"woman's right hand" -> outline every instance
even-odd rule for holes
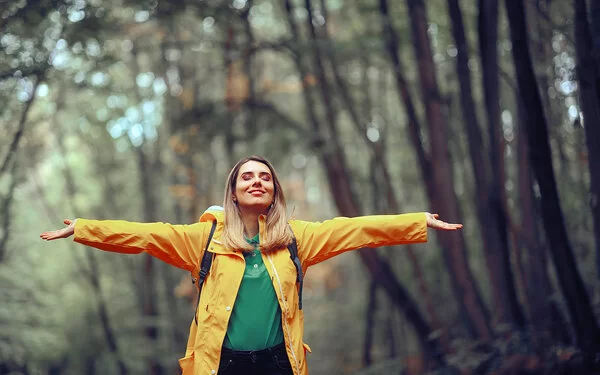
[[[65,219],[63,224],[67,225],[66,227],[58,230],[52,231],[43,232],[40,237],[45,240],[53,240],[63,238],[67,238],[74,234],[74,231],[76,219],[75,220]]]

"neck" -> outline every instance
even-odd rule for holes
[[[253,212],[245,212],[240,210],[241,217],[244,227],[244,233],[247,238],[253,238],[259,231],[259,223],[258,219],[261,213]]]

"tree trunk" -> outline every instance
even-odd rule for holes
[[[382,214],[403,212],[396,196],[389,170],[389,166],[385,157],[385,139],[383,135],[379,140],[374,142],[368,139],[367,134],[366,120],[358,112],[359,106],[350,94],[350,88],[340,74],[338,68],[341,64],[338,60],[333,47],[330,44],[330,37],[327,29],[328,21],[325,0],[321,0],[320,5],[325,21],[322,34],[327,43],[326,51],[330,64],[336,86],[352,122],[358,134],[362,136],[366,145],[370,150],[372,154],[371,169],[374,179],[372,186],[374,190],[374,197],[385,197],[376,201],[373,206],[376,212]],[[434,331],[442,331],[442,326],[426,283],[425,277],[413,247],[408,244],[405,249],[414,272],[419,288],[419,292],[427,311]],[[440,337],[440,342],[447,350],[450,345],[449,338],[445,334]],[[375,191],[381,187],[381,191]],[[370,106],[365,108],[370,110]]]
[[[108,307],[102,289],[96,257],[93,249],[87,248],[84,254],[90,269],[83,272],[93,291],[93,297],[95,301],[104,337],[109,351],[114,356],[120,375],[127,375],[128,371],[124,361],[121,356],[114,329],[110,320],[108,312]],[[81,217],[78,207],[75,206],[74,200],[77,190],[75,179],[69,167],[65,165],[63,171],[65,181],[67,200],[71,212],[77,217]],[[66,150],[63,141],[65,138],[62,132],[62,128],[57,119],[53,120],[58,148],[63,160],[66,164]],[[56,115],[58,114],[65,98],[60,97],[57,101]]]
[[[157,304],[155,298],[156,293],[155,270],[155,261],[151,255],[144,254],[142,277],[143,278],[142,287],[143,304],[142,309],[144,318],[147,319],[145,334],[153,348],[153,354],[148,360],[148,373],[152,375],[160,375],[164,373],[164,369],[156,358],[158,338],[157,318],[158,318]],[[140,182],[140,189],[142,193],[143,222],[156,222],[156,202],[151,187],[154,186],[150,177],[151,167],[146,155],[142,147],[137,147],[136,152]]]
[[[97,371],[96,370],[96,358],[94,357],[87,356],[85,359],[84,366],[86,375],[96,375]]]
[[[332,140],[327,146],[324,152],[329,155],[329,167],[327,170],[333,180],[339,181],[341,190],[336,190],[333,196],[339,206],[343,202],[354,202],[358,214],[362,211],[359,202],[355,198],[355,193],[353,189],[351,180],[342,146],[338,142],[339,136],[336,125],[335,111],[332,100],[333,96],[327,80],[322,54],[321,48],[314,24],[311,0],[305,0],[305,5],[307,12],[307,24],[311,38],[314,44],[314,64],[318,81],[322,100],[325,111],[327,136]]]
[[[528,46],[526,20],[522,2],[510,0],[506,0],[505,5],[509,21],[513,55],[519,90],[524,104],[526,119],[526,126],[530,160],[540,189],[543,225],[548,238],[559,282],[574,326],[578,345],[591,360],[600,350],[600,331],[593,312],[587,292],[577,268],[564,223],[564,217],[560,206],[558,193],[553,169],[546,122],[537,85],[534,74]]]
[[[248,81],[248,99],[253,103],[256,99],[256,91],[255,87],[254,76],[252,73],[252,66],[253,54],[250,53],[256,42],[249,18],[250,11],[254,5],[254,0],[247,0],[245,7],[240,13],[247,41],[246,40],[247,45],[244,52],[243,67],[244,73]],[[247,130],[250,135],[256,134],[257,130],[256,118],[254,108],[253,106],[246,106],[246,111],[248,111],[247,120]]]
[[[489,143],[496,146],[489,148],[491,160],[495,162],[495,169],[502,171],[498,173],[486,173],[489,164],[482,147],[482,138],[475,110],[476,106],[472,95],[470,70],[468,66],[469,56],[469,49],[465,34],[462,16],[458,0],[448,0],[449,12],[452,23],[452,30],[458,51],[456,65],[460,89],[460,99],[467,135],[476,191],[476,209],[485,257],[493,294],[495,319],[497,323],[512,324],[522,328],[524,323],[518,302],[511,272],[507,237],[505,205],[500,182],[504,180],[502,157],[504,147],[496,147],[501,142],[498,135],[500,116],[498,102],[497,56],[495,52],[497,33],[497,18],[489,24],[485,22],[490,12],[484,11],[489,3],[480,5],[481,12],[479,28],[482,56],[489,55],[483,62],[484,78],[484,88],[489,117],[490,131],[493,135]],[[484,45],[483,39],[489,40],[492,49]]]
[[[371,352],[373,344],[374,328],[374,321],[375,315],[377,308],[377,284],[375,281],[371,281],[368,294],[367,311],[366,316],[365,339],[363,353],[363,358],[364,366],[367,367],[371,365],[372,361]]]
[[[428,34],[425,5],[422,0],[407,0],[413,39],[413,44],[418,67],[420,85],[427,121],[430,144],[430,169],[424,172],[428,197],[433,211],[440,214],[443,219],[453,222],[462,222],[454,189],[453,176],[453,170],[447,143],[448,138],[446,121],[436,76],[435,67]],[[437,235],[443,247],[443,256],[450,273],[454,293],[459,302],[462,317],[471,335],[485,341],[491,340],[493,335],[489,322],[487,310],[480,295],[467,261],[466,246],[462,232],[441,232]],[[387,10],[387,0],[380,0],[380,5],[385,4]],[[384,14],[383,7],[379,6]]]
[[[16,170],[17,161],[15,160],[20,142],[25,131],[25,126],[27,122],[27,116],[36,97],[36,91],[42,79],[35,79],[30,98],[26,101],[25,106],[21,115],[17,126],[17,130],[14,135],[8,151],[0,167],[0,179],[9,167],[10,169],[11,179],[11,183],[8,191],[2,202],[1,208],[2,212],[2,234],[0,237],[0,264],[3,261],[6,254],[6,245],[8,241],[10,233],[12,215],[10,210],[13,200],[17,179],[15,174]],[[8,166],[12,163],[12,166]]]
[[[331,192],[340,215],[351,217],[359,215],[361,211],[357,199],[352,190],[346,163],[335,127],[335,117],[332,111],[332,103],[324,98],[329,133],[332,145],[323,145],[323,131],[316,113],[316,104],[310,92],[304,88],[303,93],[306,104],[307,112],[314,135],[311,145],[320,153],[320,157],[326,172]],[[390,267],[377,253],[374,249],[361,249],[358,254],[375,281],[382,286],[394,304],[404,312],[416,331],[424,352],[438,364],[444,364],[445,360],[436,340],[429,340],[430,328],[419,311],[418,306],[398,281]],[[294,40],[300,41],[300,34],[293,19],[293,10],[290,0],[285,0],[285,9]],[[314,59],[321,85],[327,84],[322,64],[319,60],[320,52],[316,51]],[[303,81],[307,76],[307,72],[299,55],[296,55],[296,65]],[[306,5],[310,11],[308,18],[309,28],[312,23],[312,10],[308,1]],[[321,95],[329,96],[328,91],[321,86]],[[316,32],[313,28],[311,32],[312,39],[316,40]]]
[[[0,206],[1,214],[1,219],[2,229],[0,237],[0,263],[2,263],[6,255],[6,248],[11,232],[11,226],[12,218],[11,209],[14,197],[14,193],[17,183],[16,169],[17,163],[16,159],[17,155],[18,147],[24,133],[28,115],[32,105],[36,97],[36,91],[41,79],[36,77],[33,87],[30,98],[26,101],[25,106],[21,114],[17,128],[12,141],[0,167],[0,178],[10,168],[11,181],[5,196],[3,198]]]
[[[431,198],[434,193],[433,180],[431,177],[431,172],[432,168],[430,159],[426,152],[421,139],[421,125],[416,113],[416,109],[405,78],[402,73],[404,69],[402,65],[398,51],[399,41],[397,33],[393,27],[388,7],[387,0],[380,0],[380,10],[383,20],[383,30],[386,47],[394,68],[395,82],[406,111],[408,122],[409,136],[416,153],[422,177],[426,187],[427,196]],[[470,334],[474,335],[474,331],[470,322],[468,311],[462,298],[457,298],[460,308],[462,321]],[[443,241],[441,246],[446,247],[446,245]]]
[[[144,332],[152,348],[152,354],[148,361],[148,374],[153,375],[161,375],[165,373],[164,369],[157,359],[156,353],[158,353],[158,332],[157,323],[158,313],[156,304],[156,282],[154,277],[155,273],[155,259],[151,256],[147,254],[143,254],[142,279],[142,314],[147,321]],[[144,138],[141,144],[137,147],[131,144],[136,157],[139,176],[139,188],[141,192],[142,202],[142,221],[147,222],[157,222],[156,210],[158,202],[154,195],[152,175],[154,165],[150,161],[144,150],[146,143]],[[132,50],[132,68],[135,78],[138,74],[137,51],[135,45]],[[136,101],[140,103],[142,99],[138,91]]]
[[[596,243],[596,266],[597,276],[600,280],[600,35],[596,35],[596,41],[599,45],[595,45],[588,19],[585,0],[575,0],[575,29],[577,64],[577,72],[580,88],[581,109],[584,116],[583,126],[585,131],[588,154],[588,160],[590,175],[590,203],[594,226],[594,231]],[[597,0],[591,8],[600,13],[600,7]],[[600,14],[595,14],[595,19],[600,22]],[[596,32],[599,33],[600,26],[596,25]]]
[[[519,195],[518,200],[521,215],[520,230],[516,232],[518,246],[525,249],[525,259],[517,258],[516,262],[524,262],[523,283],[524,281],[526,299],[529,309],[529,321],[531,322],[538,347],[544,347],[558,342],[565,345],[571,344],[566,323],[555,301],[552,297],[553,289],[548,273],[546,251],[538,225],[536,204],[533,189],[534,182],[528,157],[527,136],[524,123],[526,118],[523,107],[519,100],[518,106],[519,120],[517,138],[517,164],[518,186]]]
[[[188,175],[189,190],[192,191],[193,197],[190,209],[184,211],[184,205],[188,203],[188,198],[173,194],[173,209],[175,222],[194,222],[198,219],[196,211],[192,211],[198,199],[193,170],[193,152],[194,148],[190,147],[182,157],[177,144],[172,143],[171,139],[176,141],[181,139],[180,135],[186,131],[191,132],[191,128],[177,130],[174,124],[178,123],[177,119],[182,117],[183,110],[187,109],[179,98],[169,95],[165,98],[166,102],[164,109],[164,120],[162,125],[166,131],[170,146],[169,150],[173,156],[169,178],[171,188],[180,185],[179,166],[183,164],[186,168],[190,168]],[[194,312],[193,308],[188,304],[186,298],[184,304],[180,303],[174,290],[183,278],[191,286],[189,275],[180,276],[179,272],[174,273],[172,267],[164,263],[159,265],[166,293],[165,299],[168,317],[183,317]],[[188,331],[188,326],[178,319],[170,319],[172,323],[171,341],[170,350],[176,350],[182,342],[186,342]],[[172,86],[167,74],[170,65],[178,71],[181,77],[185,73],[181,65],[174,66],[167,60],[167,43],[161,43],[161,59],[158,63],[157,69],[162,72],[167,87],[167,91],[171,92]],[[174,19],[170,17],[164,21],[164,27],[169,35],[176,39],[180,37],[175,31]],[[197,103],[197,90],[192,87],[192,98],[189,103],[193,106]],[[194,86],[196,82],[183,81],[184,90],[188,89],[188,85]],[[174,371],[179,370],[176,362],[165,371]],[[139,306],[144,306],[142,301]]]

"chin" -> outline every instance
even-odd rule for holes
[[[270,204],[268,205],[263,204],[265,203],[255,203],[253,204],[251,203],[244,206],[244,209],[267,214],[266,213],[268,212]]]

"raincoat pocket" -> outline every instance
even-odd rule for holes
[[[178,362],[182,372],[182,375],[193,375],[194,373],[194,354],[193,352],[189,355],[187,355],[179,360]]]

